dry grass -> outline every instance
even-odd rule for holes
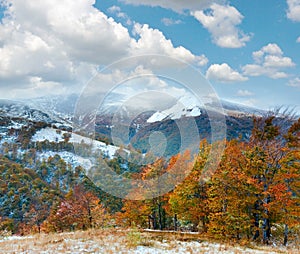
[[[203,236],[195,234],[187,234],[156,232],[141,232],[136,229],[130,230],[104,229],[96,230],[81,231],[69,233],[51,234],[43,234],[26,237],[10,237],[0,240],[0,252],[4,254],[9,253],[24,253],[28,254],[45,253],[104,253],[166,253],[257,253],[300,253],[300,249],[293,248],[293,249],[284,248],[278,249],[267,247],[262,247],[252,246],[252,248],[238,246],[234,246],[228,243],[214,243],[208,239],[204,239]]]

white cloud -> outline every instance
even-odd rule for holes
[[[300,22],[300,0],[287,0],[288,8],[287,13],[287,17],[292,20],[296,22]]]
[[[287,17],[291,20],[295,22],[300,22],[300,0],[287,0],[288,9],[287,10]],[[300,43],[300,37],[298,37],[296,41],[298,43]]]
[[[245,97],[253,96],[254,94],[251,92],[247,90],[239,90],[237,93],[238,96]]]
[[[0,65],[0,80],[6,79],[9,80],[18,78],[24,76],[30,76],[43,75],[44,79],[51,79],[54,81],[59,80],[69,80],[73,78],[73,65],[66,56],[55,50],[50,45],[37,35],[35,35],[28,31],[19,31],[14,29],[9,30],[11,40],[6,40],[0,50],[0,56],[1,60]]]
[[[170,40],[166,39],[162,32],[160,30],[151,28],[147,25],[135,24],[134,29],[135,34],[139,36],[139,39],[133,43],[133,55],[154,54],[168,55],[180,59],[189,63],[195,63],[199,65],[199,66],[203,66],[207,64],[208,60],[204,55],[196,56],[187,49],[181,46],[175,48]]]
[[[3,92],[3,94],[1,94],[2,98],[8,98],[6,99],[20,97],[22,94],[22,98],[29,97],[38,97],[45,94],[50,95],[59,95],[68,92],[67,89],[62,83],[58,82],[50,81],[46,81],[41,78],[42,77],[29,77],[24,80],[23,79],[18,82],[22,82],[23,86],[22,87],[18,86],[13,88],[8,86],[1,88],[1,92]],[[26,86],[26,89],[24,89],[24,86]]]
[[[224,64],[214,64],[209,67],[206,73],[206,77],[209,79],[218,80],[216,81],[223,82],[240,82],[248,80],[248,79],[249,78],[245,77],[238,72],[232,69],[227,63],[222,63]]]
[[[132,25],[132,22],[130,18],[126,13],[122,12],[120,7],[115,5],[114,5],[110,7],[106,10],[111,14],[115,14],[116,16],[116,17],[126,20],[126,24],[128,25]]]
[[[248,64],[242,67],[243,73],[244,75],[253,76],[267,76],[274,79],[285,78],[289,75],[281,69],[289,68],[295,66],[295,64],[290,57],[283,57],[283,52],[277,44],[271,43],[261,48],[259,51],[252,52],[252,55],[254,60],[254,64]]]
[[[246,106],[253,107],[257,107],[258,101],[257,99],[251,98],[250,99],[241,101],[240,103]]]
[[[266,68],[260,65],[254,64],[247,64],[242,68],[244,75],[253,76],[255,77],[260,76],[267,76],[274,79],[285,78],[289,76],[284,72],[278,71],[275,69],[270,68]]]
[[[210,6],[209,11],[195,11],[190,13],[211,33],[213,41],[217,46],[228,48],[239,48],[245,46],[245,43],[250,40],[250,36],[243,33],[237,26],[240,25],[244,17],[235,7],[227,5],[220,5],[215,3]]]
[[[207,65],[208,61],[209,62],[208,58],[204,55],[203,54],[199,56],[196,56],[196,62],[199,66],[203,66]]]
[[[171,9],[176,12],[182,12],[185,10],[200,10],[204,8],[206,8],[211,4],[211,0],[184,0],[186,1],[180,0],[171,0],[173,1],[167,0],[138,0],[140,1],[132,0],[122,0],[121,1],[127,3],[125,4],[140,5],[145,5],[154,7],[159,6],[163,8],[170,9]],[[224,0],[216,0],[213,2],[224,2]]]
[[[163,18],[162,20],[161,18],[161,22],[166,26],[168,26],[182,24],[182,21],[180,20],[175,20],[171,18]]]
[[[42,2],[30,1],[11,0],[6,2],[11,4],[7,12],[10,17],[4,19],[4,25],[0,26],[1,34],[5,34],[0,58],[5,59],[5,69],[1,65],[0,73],[2,70],[6,74],[29,75],[33,72],[45,75],[51,71],[51,75],[55,76],[59,73],[66,72],[69,77],[74,71],[74,67],[81,62],[86,62],[90,64],[104,64],[109,63],[113,60],[127,55],[132,40],[126,28],[121,25],[116,23],[105,15],[92,7],[93,1],[76,1],[76,4],[69,0],[46,0]]]
[[[283,53],[281,49],[278,45],[273,43],[269,43],[269,44],[263,47],[258,51],[253,52],[253,58],[257,61],[261,61],[261,58],[265,55],[263,54],[267,54],[279,56],[283,55]]]
[[[112,13],[116,13],[121,12],[121,8],[118,6],[114,5],[112,6],[107,9],[108,11],[108,12]]]
[[[95,0],[46,0],[42,1],[28,0],[1,0],[2,4],[7,6],[6,14],[0,25],[0,93],[3,94],[10,89],[10,94],[16,97],[21,97],[27,95],[26,89],[33,95],[40,94],[40,96],[57,92],[56,90],[61,86],[61,91],[78,89],[93,76],[98,65],[106,65],[124,57],[143,54],[162,54],[182,59],[190,63],[202,66],[206,64],[208,60],[204,55],[198,57],[183,47],[174,47],[171,41],[165,38],[161,31],[144,26],[137,25],[141,28],[134,28],[139,37],[138,41],[130,35],[127,28],[94,7]],[[110,8],[110,12],[122,16],[120,7],[115,6]],[[52,90],[48,87],[54,86]],[[45,90],[41,89],[44,85]]]
[[[264,66],[274,68],[280,68],[293,67],[295,65],[292,60],[291,58],[287,57],[278,56],[272,55],[267,55],[265,58],[264,62]]]
[[[290,80],[288,84],[288,86],[295,87],[296,87],[300,88],[300,78],[295,78],[291,80]]]

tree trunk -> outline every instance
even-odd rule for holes
[[[89,228],[93,228],[93,218],[92,217],[90,205],[88,203],[88,216],[89,224]]]
[[[156,215],[155,211],[154,211],[151,216],[152,220],[152,225],[153,229],[157,229],[156,216]]]
[[[152,217],[150,214],[148,217],[148,229],[151,229],[151,223]]]
[[[177,231],[177,214],[174,214],[174,231]]]
[[[253,240],[257,240],[258,239],[260,234],[259,229],[259,214],[257,213],[255,213],[253,214],[254,218],[254,222],[255,234],[254,232]],[[256,201],[254,207],[255,210],[258,210],[259,206],[258,201]]]
[[[270,226],[269,213],[268,209],[265,208],[264,211],[263,228],[263,242],[264,244],[268,244],[271,233],[270,230]],[[266,177],[263,178],[264,182],[264,191],[266,192],[268,190],[268,186],[266,182]],[[267,197],[264,198],[264,204],[269,204],[270,202],[270,197],[268,194]]]
[[[289,225],[285,224],[284,233],[284,240],[283,245],[286,246],[287,245],[288,237],[288,233],[289,231],[288,226]]]
[[[204,216],[201,217],[202,222],[203,232],[206,233],[207,231],[206,221],[206,217]]]
[[[263,221],[263,242],[264,244],[268,244],[270,235],[270,223],[268,218],[264,218]],[[267,214],[267,210],[265,213]]]
[[[162,210],[161,203],[160,201],[158,205],[158,209],[159,223],[159,229],[162,230],[163,230],[162,214]]]

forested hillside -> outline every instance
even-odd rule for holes
[[[217,146],[218,142],[212,144],[203,139],[199,145],[200,149],[194,164],[190,163],[191,154],[187,151],[169,158],[161,158],[150,164],[138,167],[132,163],[127,163],[117,152],[112,158],[103,155],[102,159],[119,174],[125,174],[128,178],[148,180],[152,179],[172,169],[175,175],[190,171],[187,177],[170,192],[150,200],[131,200],[117,198],[105,193],[86,176],[86,168],[64,161],[58,154],[40,160],[39,153],[51,150],[58,153],[63,150],[72,152],[73,145],[70,141],[71,136],[66,136],[60,141],[38,141],[33,138],[38,131],[49,127],[38,122],[10,132],[14,142],[2,142],[2,154],[0,158],[0,233],[26,234],[36,232],[57,232],[116,226],[172,230],[197,231],[219,239],[233,239],[237,241],[257,241],[267,244],[278,240],[285,245],[299,237],[300,223],[300,120],[292,120],[286,117],[279,118],[272,115],[254,118],[252,134],[249,140],[238,138],[227,141],[225,150],[219,165],[207,181],[203,181],[204,169],[212,146]],[[141,199],[139,191],[134,189],[127,195]],[[153,181],[153,189],[159,189],[163,183]],[[64,131],[58,130],[60,136]]]

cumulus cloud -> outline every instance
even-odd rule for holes
[[[267,76],[274,79],[284,78],[288,77],[288,74],[281,70],[287,68],[295,66],[295,64],[291,58],[283,56],[283,52],[277,44],[271,43],[252,53],[252,56],[254,60],[254,64],[248,64],[242,67],[244,75],[253,76]]]
[[[226,63],[221,63],[223,64],[214,64],[209,67],[206,73],[206,77],[209,79],[218,80],[216,81],[223,82],[240,82],[248,80],[248,79],[249,78],[245,77],[238,72],[234,70]]]
[[[280,47],[276,44],[272,43],[269,43],[269,44],[263,47],[258,51],[253,52],[253,56],[256,61],[260,61],[264,54],[276,55],[280,56],[284,53],[283,52]]]
[[[295,22],[300,22],[300,0],[287,0],[288,9],[287,10],[287,17],[291,20]],[[298,37],[296,41],[298,43],[300,43],[300,37]]]
[[[171,41],[167,39],[159,30],[152,29],[147,25],[139,25],[140,28],[135,27],[135,32],[139,36],[138,40],[130,36],[128,29],[113,19],[94,7],[95,0],[46,0],[42,1],[26,0],[1,0],[1,4],[7,7],[6,13],[0,24],[0,91],[11,89],[10,94],[16,97],[27,95],[24,90],[31,91],[32,95],[40,94],[40,96],[50,93],[56,93],[57,89],[64,92],[66,87],[73,92],[76,87],[78,89],[93,76],[98,66],[108,65],[121,58],[141,54],[162,54],[183,59],[188,62],[202,66],[206,64],[207,60],[206,56],[197,56],[183,47],[174,47]],[[112,6],[109,11],[121,17],[123,15],[119,6]]]
[[[175,48],[170,40],[166,39],[162,32],[160,30],[151,28],[146,24],[142,25],[137,23],[134,27],[134,32],[139,38],[135,43],[134,41],[132,49],[133,51],[133,55],[154,54],[168,55],[182,60],[186,62],[192,63],[196,63],[200,66],[203,66],[207,64],[208,60],[204,55],[196,56],[187,49],[181,46]]]
[[[287,17],[293,21],[298,22],[300,22],[300,0],[287,0],[288,9],[287,12]]]
[[[220,47],[229,48],[239,48],[245,46],[246,42],[250,40],[251,36],[245,33],[237,27],[242,21],[244,17],[236,8],[227,4],[225,0],[215,0],[213,4],[211,0],[204,0],[200,1],[196,0],[186,0],[188,1],[176,0],[171,1],[167,0],[143,0],[139,1],[133,0],[120,0],[123,2],[134,5],[145,5],[155,7],[157,6],[168,9],[172,9],[173,11],[181,13],[185,11],[189,11],[189,14],[195,18],[211,33],[214,43]],[[181,23],[181,21],[164,18],[161,22],[167,26]],[[208,8],[211,12],[206,12]]]
[[[101,12],[97,11],[92,7],[93,1],[76,1],[76,4],[68,0],[46,0],[42,2],[13,0],[8,0],[4,2],[9,6],[6,12],[6,17],[0,27],[1,41],[0,56],[1,60],[0,69],[0,79],[14,79],[21,77],[30,81],[30,77],[38,77],[46,81],[64,82],[73,81],[80,77],[76,77],[78,67],[84,62],[89,65],[110,63],[114,59],[127,55],[132,40],[126,28],[121,25],[116,23]]]
[[[160,20],[162,21],[161,22],[166,26],[176,25],[184,23],[180,20],[175,20],[171,18],[164,18]]]
[[[202,1],[196,0],[184,0],[186,1],[178,0],[171,0],[173,1],[167,0],[138,0],[140,1],[132,0],[120,0],[123,2],[127,4],[138,5],[145,5],[155,7],[157,6],[168,9],[171,9],[176,12],[182,12],[186,10],[200,10],[206,8],[211,4],[211,0],[200,0]],[[225,1],[223,0],[216,0],[213,2],[219,2],[221,3]]]
[[[117,59],[118,57],[126,55],[131,39],[127,29],[93,7],[95,0],[80,0],[75,2],[70,0],[48,0],[38,3],[31,1],[9,0],[12,3],[8,10],[13,18],[12,20],[14,27],[18,26],[25,31],[30,31],[34,34],[42,38],[52,44],[51,46],[60,47],[62,51],[78,60],[97,63],[108,63],[113,58]],[[56,42],[56,45],[52,45]]]
[[[300,78],[295,78],[293,79],[288,82],[288,86],[295,87],[296,87],[300,88]]]
[[[107,12],[113,13],[117,13],[121,12],[121,8],[118,6],[114,5],[112,6],[107,9],[109,11]]]
[[[242,32],[238,27],[241,23],[244,17],[235,7],[228,5],[222,5],[214,3],[210,7],[209,11],[203,11],[205,10],[190,12],[211,34],[214,43],[220,47],[231,48],[239,48],[245,46],[246,42],[250,40],[250,36]]]
[[[267,76],[273,79],[277,79],[284,78],[288,77],[287,73],[280,71],[275,70],[271,68],[265,68],[262,66],[254,64],[248,64],[242,68],[244,72],[244,75],[255,76]]]
[[[120,7],[115,5],[114,5],[110,7],[106,10],[111,14],[117,15],[115,16],[117,17],[125,20],[127,25],[132,25],[132,22],[130,18],[126,13],[122,12]]]
[[[253,93],[247,90],[239,90],[237,93],[238,96],[243,97],[248,97],[254,95]]]

